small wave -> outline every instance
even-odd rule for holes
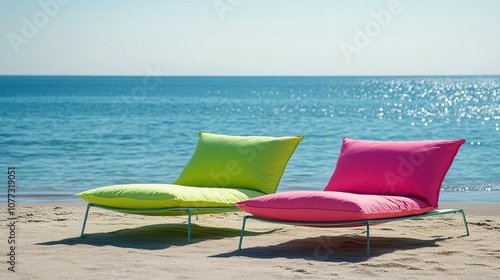
[[[484,186],[450,186],[442,187],[441,190],[442,191],[465,192],[476,191],[486,192],[495,191],[500,191],[500,185],[486,185]]]
[[[32,194],[27,194],[17,195],[17,202],[20,203],[49,203],[72,202],[78,202],[82,200],[74,196],[74,194],[51,193],[46,194],[36,193],[30,193]]]

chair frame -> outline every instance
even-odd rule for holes
[[[166,213],[175,211],[180,212],[186,212],[188,219],[188,244],[191,244],[191,217],[193,212],[203,211],[203,214],[231,212],[242,211],[236,207],[221,207],[217,208],[213,207],[200,208],[202,207],[182,208],[167,208],[145,209],[133,209],[117,208],[104,206],[88,203],[86,207],[85,214],[81,231],[80,238],[83,238],[86,225],[90,208],[95,207],[118,212],[129,214],[163,216],[158,214]]]
[[[463,220],[465,227],[467,237],[470,235],[464,210],[459,208],[460,209],[439,209],[433,210],[423,214],[411,216],[392,218],[383,219],[363,220],[355,221],[333,222],[293,222],[289,221],[273,220],[261,218],[250,215],[244,216],[242,226],[238,248],[238,250],[241,250],[242,243],[244,235],[246,223],[247,219],[252,219],[260,221],[265,222],[289,225],[301,226],[324,227],[338,227],[361,226],[366,226],[366,249],[367,257],[370,257],[370,225],[373,224],[391,222],[396,221],[417,219],[432,216],[449,214],[460,213],[462,214]]]

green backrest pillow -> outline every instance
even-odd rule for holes
[[[268,194],[275,193],[282,175],[289,160],[299,143],[303,140],[303,136],[272,137],[264,136],[233,136],[216,134],[204,132],[200,132],[197,146],[194,153],[174,184],[187,186],[206,187],[239,188],[254,190]]]

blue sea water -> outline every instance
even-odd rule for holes
[[[2,76],[0,80],[0,168],[5,170],[0,180],[6,195],[8,166],[16,167],[18,202],[52,201],[79,201],[72,195],[86,189],[114,184],[133,183],[173,183],[195,149],[199,130],[217,133],[237,135],[305,135],[304,139],[289,162],[278,191],[301,190],[322,190],[333,171],[343,137],[383,140],[451,139],[466,138],[467,142],[460,150],[443,183],[440,202],[500,202],[500,76],[416,77],[138,77]]]

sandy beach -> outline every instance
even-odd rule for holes
[[[247,221],[247,231],[241,251],[237,251],[243,212],[214,215],[201,215],[193,220],[192,245],[187,245],[186,217],[151,217],[122,214],[94,208],[90,212],[85,238],[79,238],[85,207],[85,203],[61,203],[57,204],[29,204],[17,205],[14,234],[15,272],[9,271],[13,263],[9,264],[11,249],[8,244],[9,228],[6,211],[1,211],[3,233],[1,279],[75,279],[84,277],[88,279],[339,279],[494,279],[500,275],[500,204],[485,204],[441,205],[441,208],[460,207],[466,211],[471,235],[466,237],[461,215],[455,214],[431,217],[419,220],[392,222],[371,227],[371,258],[365,257],[365,228],[342,228],[333,229],[298,227],[267,223],[251,220]]]

